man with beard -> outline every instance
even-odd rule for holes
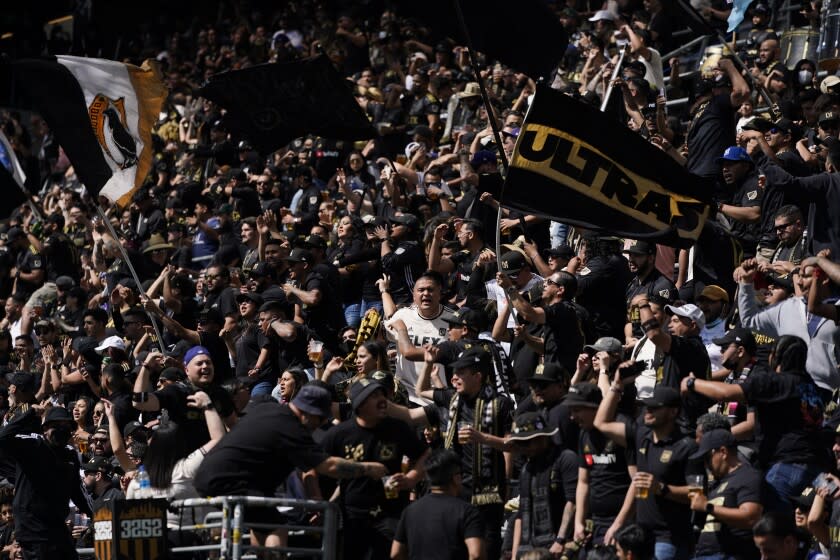
[[[105,506],[107,502],[119,499],[124,499],[125,495],[121,490],[113,485],[112,474],[113,476],[113,466],[110,461],[103,457],[95,457],[89,462],[81,466],[84,476],[83,482],[86,489],[93,499],[93,508],[94,512]]]
[[[233,411],[231,396],[215,382],[215,368],[208,349],[202,346],[194,346],[186,352],[183,362],[187,377],[187,383],[174,383],[150,393],[151,384],[148,376],[152,368],[161,369],[163,355],[159,353],[151,353],[146,357],[135,383],[132,398],[134,408],[140,411],[155,412],[165,408],[171,419],[185,429],[187,446],[191,451],[197,449],[209,440],[210,436],[202,412],[188,406],[187,397],[199,389],[207,392],[222,417],[229,416]]]
[[[409,503],[409,492],[424,477],[423,462],[429,451],[407,424],[387,416],[387,400],[385,387],[378,382],[362,379],[350,386],[350,399],[354,414],[352,418],[327,431],[321,445],[327,453],[354,461],[366,461],[383,463],[391,476],[385,482],[366,478],[340,480],[340,503],[344,525],[344,554],[346,558],[388,559],[393,538],[402,512]],[[407,456],[413,466],[405,473],[400,472],[403,456]]]
[[[752,160],[745,149],[738,146],[729,146],[718,160],[726,187],[726,194],[717,204],[717,212],[731,220],[730,235],[740,243],[745,256],[750,257],[755,255],[761,232],[761,207],[764,190],[760,187],[758,173]]]
[[[625,328],[626,344],[635,344],[644,334],[639,317],[639,310],[631,305],[632,299],[641,294],[649,296],[658,296],[665,299],[669,303],[677,297],[677,289],[674,283],[659,272],[655,265],[656,257],[656,245],[645,241],[635,241],[623,251],[628,255],[629,267],[631,273],[635,274],[626,289],[626,305],[628,309],[628,324]],[[632,336],[627,336],[629,329],[632,329]]]
[[[792,204],[781,207],[775,215],[774,228],[779,241],[769,262],[759,262],[759,271],[769,273],[772,278],[781,277],[787,277],[801,262],[807,255],[806,239],[803,234],[805,229],[802,220],[802,212],[797,206]]]
[[[93,513],[91,504],[79,478],[80,465],[76,454],[69,443],[75,424],[68,410],[54,406],[45,413],[43,425],[33,408],[0,430],[0,457],[7,458],[15,462],[15,496],[13,506],[16,538],[23,549],[25,558],[34,560],[71,559],[78,558],[71,535],[65,523],[68,512],[68,504],[71,499],[80,512],[92,517]]]

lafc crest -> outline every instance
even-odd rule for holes
[[[136,165],[138,161],[137,145],[129,130],[126,115],[124,98],[112,99],[103,94],[97,94],[89,108],[89,116],[92,127],[103,152],[121,169],[126,169]]]

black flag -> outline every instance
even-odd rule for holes
[[[691,28],[693,32],[699,36],[710,35],[715,35],[716,32],[703,17],[700,13],[691,6],[690,0],[676,0],[677,13],[681,13],[686,24]]]
[[[623,237],[648,240],[672,246],[688,247],[698,238],[708,215],[712,188],[700,178],[689,173],[674,160],[630,130],[617,124],[592,107],[540,84],[516,144],[504,190],[502,205],[508,207],[586,228],[607,232]]]
[[[25,176],[16,155],[4,134],[0,130],[0,190],[4,203],[0,208],[0,219],[8,218],[17,207],[28,200],[24,190]]]
[[[492,60],[497,60],[535,79],[542,77],[548,78],[552,70],[563,59],[568,43],[568,36],[556,17],[542,0],[517,0],[514,5],[504,0],[465,1],[455,0],[461,3],[464,19],[475,49],[485,54]],[[461,31],[452,0],[426,0],[422,2],[400,2],[400,10],[423,21],[436,33],[453,39],[463,46],[467,42]]]
[[[283,63],[269,63],[213,75],[200,91],[200,95],[228,110],[225,121],[231,128],[245,136],[259,152],[268,153],[275,151],[294,139],[311,133],[332,139],[357,140],[373,138],[375,132],[365,114],[353,97],[347,81],[342,78],[325,55],[318,57]]]

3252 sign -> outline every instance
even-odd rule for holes
[[[120,521],[120,538],[125,539],[136,539],[157,538],[162,536],[163,528],[162,519],[126,519]]]

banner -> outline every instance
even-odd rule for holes
[[[516,71],[521,72],[536,80],[542,77],[548,79],[553,69],[563,59],[568,43],[568,34],[544,0],[518,0],[514,3],[503,0],[465,1],[460,1],[466,27],[470,32],[470,37],[476,50],[487,55],[490,60],[498,60]],[[400,12],[424,22],[439,38],[447,37],[455,40],[458,45],[466,46],[466,41],[458,22],[452,0],[426,0],[422,2],[400,2]]]
[[[293,62],[261,64],[248,68],[212,75],[199,94],[226,109],[225,122],[231,129],[244,135],[259,152],[266,154],[275,151],[296,138],[309,134],[316,134],[327,138],[353,141],[372,138],[376,135],[367,117],[353,96],[350,87],[325,55]]]
[[[688,247],[698,238],[708,215],[712,189],[703,179],[689,173],[669,156],[633,132],[592,107],[540,84],[517,141],[503,193],[503,206],[585,228],[634,239],[643,239],[671,246]]]
[[[101,59],[66,56],[19,60],[0,65],[0,105],[30,109],[42,115],[71,162],[79,178],[93,197],[104,196],[112,202],[124,205],[130,201],[132,192],[142,184],[151,169],[152,155],[151,129],[159,114],[167,93],[156,68],[147,62],[142,67]]]
[[[676,0],[676,4],[677,12],[682,14],[686,24],[690,27],[697,36],[711,35],[717,34],[715,31],[697,10],[691,5],[690,0]]]
[[[4,204],[0,206],[0,219],[8,218],[15,209],[28,200],[25,191],[24,185],[26,178],[25,174],[11,145],[4,133],[0,130],[0,195],[4,199]]]
[[[746,14],[748,8],[752,0],[728,0],[728,4],[732,4],[732,8],[727,20],[728,24],[727,32],[731,33],[731,32],[735,31],[742,22]]]

